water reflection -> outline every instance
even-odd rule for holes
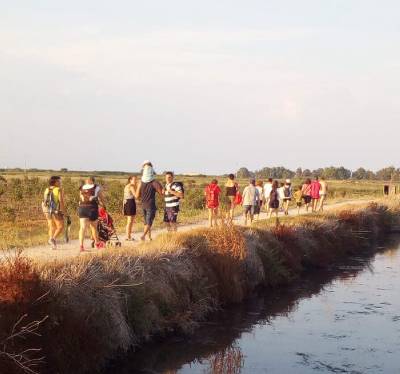
[[[388,275],[389,268],[400,263],[397,249],[400,239],[396,237],[376,259],[374,255],[353,258],[343,263],[307,276],[290,287],[276,292],[262,292],[244,305],[239,305],[215,314],[210,321],[203,323],[192,337],[177,337],[147,345],[110,369],[106,373],[225,373],[229,374],[267,372],[278,373],[341,372],[345,373],[372,372],[386,372],[372,358],[370,363],[367,358],[385,350],[374,337],[379,326],[388,330],[384,334],[390,334],[388,326],[383,326],[382,318],[390,319],[390,323],[399,323],[398,313],[386,314],[387,308],[393,308],[390,301],[393,290],[393,277],[400,278],[397,268]],[[398,337],[400,331],[397,324],[394,336],[388,338],[393,344],[392,351],[400,353]],[[365,318],[369,331],[359,334],[361,318]],[[354,359],[357,354],[368,355],[362,359],[365,364]],[[376,350],[368,353],[368,347]],[[359,372],[358,367],[364,368]]]

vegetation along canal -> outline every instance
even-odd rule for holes
[[[398,287],[400,283],[400,236],[391,238],[385,246],[369,256],[354,257],[343,263],[337,264],[326,270],[315,272],[288,288],[273,292],[265,291],[242,305],[224,310],[205,323],[191,337],[175,337],[145,346],[139,351],[130,355],[127,359],[110,367],[108,373],[246,373],[400,373],[400,303]]]

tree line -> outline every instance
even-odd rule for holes
[[[271,178],[278,179],[293,178],[324,177],[327,179],[344,180],[383,180],[390,181],[388,180],[399,181],[400,179],[400,168],[396,168],[393,166],[383,168],[375,172],[361,167],[353,171],[342,166],[338,167],[330,166],[331,167],[319,168],[314,170],[298,168],[294,171],[283,167],[264,167],[259,170],[251,171],[245,167],[239,169],[236,174],[238,178],[252,178],[262,179]]]

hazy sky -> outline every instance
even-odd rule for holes
[[[144,159],[151,159],[159,171],[170,169],[181,172],[217,173],[234,171],[243,165],[255,170],[264,166],[308,167],[313,168],[336,165],[355,168],[361,165],[374,169],[393,164],[398,166],[400,123],[400,1],[338,0],[275,0],[212,0],[107,1],[95,0],[0,1],[0,167],[23,166],[26,158],[28,167],[115,170],[137,170]]]

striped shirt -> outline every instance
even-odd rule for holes
[[[179,207],[180,203],[180,198],[172,194],[167,193],[170,190],[176,192],[184,192],[181,184],[176,182],[171,182],[173,183],[166,184],[165,187],[165,195],[164,199],[166,208],[175,207]]]

